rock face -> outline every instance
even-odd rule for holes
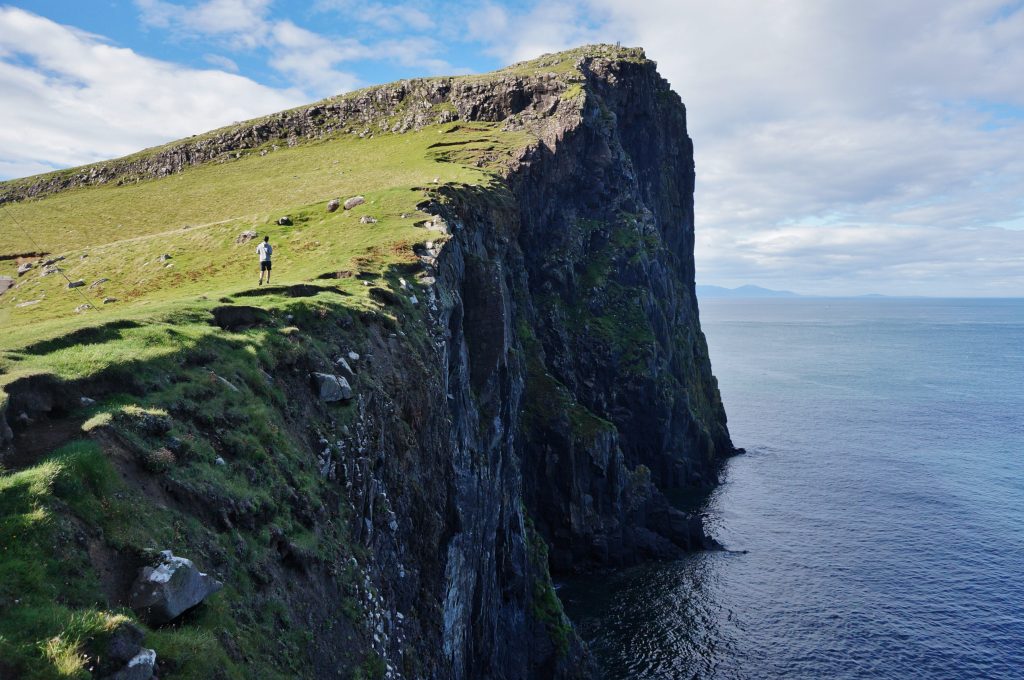
[[[329,402],[346,401],[352,399],[352,390],[346,378],[334,375],[314,372],[311,377],[319,399],[324,402]]]
[[[733,450],[698,315],[694,286],[693,159],[683,104],[641,52],[608,46],[579,51],[569,69],[508,69],[487,80],[433,79],[398,83],[271,116],[198,141],[169,146],[154,158],[114,161],[9,190],[35,196],[65,186],[167,174],[183,167],[293,136],[311,139],[337,133],[403,132],[438,121],[491,121],[539,140],[515,155],[487,187],[431,182],[428,200],[416,207],[432,217],[416,222],[432,240],[416,261],[393,273],[409,279],[395,291],[364,279],[382,312],[329,321],[337,334],[347,320],[365,331],[358,337],[320,338],[340,360],[285,365],[266,381],[285,390],[296,414],[332,431],[312,440],[309,464],[337,494],[337,502],[305,509],[299,530],[315,536],[319,521],[345,521],[360,560],[322,564],[283,528],[266,530],[290,586],[282,614],[310,630],[332,631],[347,586],[336,574],[356,569],[367,648],[406,677],[463,680],[591,677],[594,669],[559,605],[550,574],[626,564],[713,546],[698,517],[671,507],[664,490],[714,484],[721,459]],[[350,677],[351,664],[327,633],[309,643],[316,677]],[[213,322],[227,331],[279,323],[258,308],[232,304],[212,309]],[[231,508],[226,526],[258,523],[257,509]],[[150,578],[163,564],[139,579],[144,593],[158,588]],[[364,202],[359,195],[342,203],[347,210]],[[162,607],[164,621],[184,610]],[[26,401],[15,393],[9,413]]]
[[[207,597],[221,589],[222,584],[206,574],[199,571],[189,559],[175,556],[169,551],[162,551],[156,566],[144,567],[134,583],[130,597],[130,606],[151,625],[156,626],[170,622],[186,611],[199,604]]]

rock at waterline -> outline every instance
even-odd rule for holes
[[[144,567],[134,583],[130,597],[130,607],[151,625],[157,626],[172,621],[186,611],[194,607],[223,587],[221,583],[207,574],[199,571],[191,561],[185,558],[174,556],[170,550],[161,551],[157,565]]]
[[[350,210],[355,207],[364,203],[365,203],[365,198],[360,195],[348,199],[344,202],[343,206],[345,210]]]
[[[311,379],[321,401],[328,402],[346,401],[352,398],[352,390],[348,382],[344,377],[328,374],[315,372],[311,374]]]

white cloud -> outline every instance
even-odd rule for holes
[[[271,0],[207,0],[192,7],[187,7],[162,0],[135,0],[144,23],[157,28],[168,28],[178,31],[198,33],[211,36],[227,37],[233,45],[252,48],[262,43],[269,28],[267,17]]]
[[[336,65],[343,62],[358,59],[366,55],[366,49],[355,40],[345,39],[329,39],[297,26],[289,21],[279,21],[274,24],[271,32],[274,42],[271,53],[270,65],[307,91],[322,95],[334,94],[353,89],[358,81],[354,75],[337,69]]]
[[[239,72],[239,67],[235,61],[225,56],[216,54],[205,54],[203,57],[206,62],[228,72],[235,73]]]
[[[124,154],[240,120],[286,108],[303,101],[298,91],[278,91],[260,85],[244,77],[215,70],[196,70],[144,57],[131,50],[110,45],[101,39],[15,8],[0,8],[0,92],[0,118],[6,122],[0,129],[0,172],[7,176],[20,176],[64,166],[82,164]]]
[[[424,2],[391,4],[367,2],[362,2],[355,0],[319,0],[313,5],[314,12],[340,14],[347,24],[369,24],[388,32],[398,32],[406,30],[425,31],[435,28],[437,24],[429,13],[429,3]]]

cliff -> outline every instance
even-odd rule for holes
[[[224,582],[224,590],[169,625],[142,625],[162,677],[572,678],[594,670],[560,605],[549,574],[670,556],[709,545],[698,519],[670,507],[663,490],[714,484],[718,462],[733,450],[698,317],[693,266],[693,160],[684,107],[641,50],[596,46],[542,58],[484,76],[408,81],[362,91],[105,163],[0,185],[0,198],[29,228],[59,213],[67,225],[43,246],[66,259],[49,264],[118,300],[77,312],[57,276],[26,278],[0,298],[0,309],[13,331],[3,343],[0,503],[4,552],[0,561],[0,674],[46,677],[90,673],[127,619],[144,624],[130,608],[132,582],[159,549],[186,556]],[[242,225],[282,243],[284,286],[239,287],[239,268],[193,252],[207,246],[229,261],[249,247]],[[326,202],[358,193],[365,201],[351,211]],[[12,247],[6,262],[43,265]],[[220,214],[208,205],[211,185],[228,206]]]

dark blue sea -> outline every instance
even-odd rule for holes
[[[732,552],[712,552],[565,584],[560,591],[580,631],[611,678],[1024,678],[1024,300],[771,299],[702,301],[701,315],[735,443],[749,452],[726,463],[722,485],[704,502],[711,533]]]

